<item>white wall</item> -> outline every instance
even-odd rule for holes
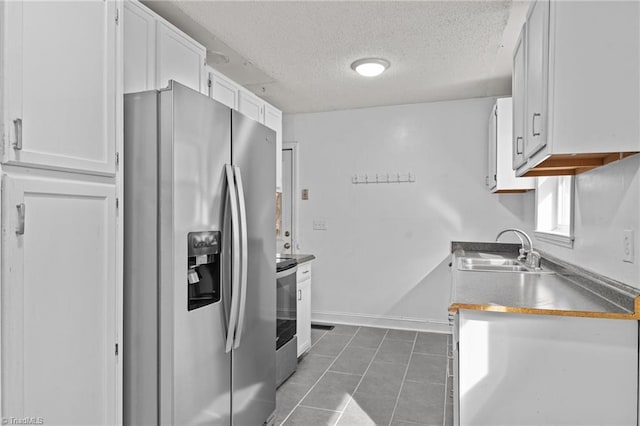
[[[313,267],[312,309],[315,320],[441,330],[446,328],[450,281],[448,259],[451,240],[492,241],[502,228],[516,226],[530,231],[533,226],[533,194],[491,194],[484,188],[488,119],[494,98],[468,100],[284,116],[284,141],[298,141],[300,149],[300,188],[309,188],[309,201],[300,201],[300,253],[313,253],[318,257]],[[415,172],[416,183],[353,185],[350,178],[355,172]],[[328,231],[313,231],[313,219],[325,219],[328,224]]]
[[[575,240],[573,250],[542,242],[535,242],[537,247],[569,262],[636,287],[640,288],[639,244],[640,222],[640,155],[636,155],[576,176],[575,207]],[[625,229],[634,229],[636,259],[635,263],[622,262],[623,252],[623,233]]]

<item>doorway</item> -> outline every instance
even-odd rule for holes
[[[277,252],[281,254],[292,254],[296,253],[297,245],[297,207],[296,203],[297,183],[297,155],[298,153],[297,142],[284,142],[282,150],[282,183],[281,212],[281,221],[280,234],[278,240],[278,248]]]

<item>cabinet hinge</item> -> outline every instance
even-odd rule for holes
[[[115,19],[116,25],[119,25],[119,8],[116,8],[116,12]]]
[[[117,356],[119,354],[119,350],[118,343],[116,343],[115,346],[115,355]]]

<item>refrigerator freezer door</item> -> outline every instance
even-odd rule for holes
[[[230,109],[195,91],[173,82],[168,90],[160,92],[160,143],[159,147],[160,169],[159,213],[160,239],[159,243],[160,275],[160,424],[189,425],[230,425],[230,382],[231,356],[225,352],[226,320],[222,301],[188,311],[188,288],[187,237],[189,232],[208,231],[224,231],[223,226],[225,183],[225,164],[230,162]],[[221,263],[229,262],[229,249],[222,246]]]
[[[234,425],[262,425],[275,410],[275,356],[276,338],[275,219],[275,165],[276,159],[275,132],[235,111],[232,111],[232,163],[241,169],[246,207],[246,218],[248,262],[246,293],[246,307],[244,311],[242,337],[237,349],[233,350],[233,366],[232,377],[233,399],[232,404]]]

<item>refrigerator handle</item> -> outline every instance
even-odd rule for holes
[[[241,286],[240,295],[240,303],[237,327],[233,348],[236,349],[240,346],[244,325],[246,303],[248,262],[248,240],[247,221],[245,197],[240,167],[236,166],[232,166],[236,180],[238,201],[240,220],[240,228],[241,262],[240,266],[241,270],[240,279]]]
[[[232,239],[232,265],[231,278],[232,282],[231,291],[231,305],[228,323],[225,350],[226,354],[230,352],[233,344],[237,321],[239,305],[240,269],[240,244],[239,215],[237,201],[237,193],[232,166],[226,163],[225,171],[229,194],[231,215]]]

